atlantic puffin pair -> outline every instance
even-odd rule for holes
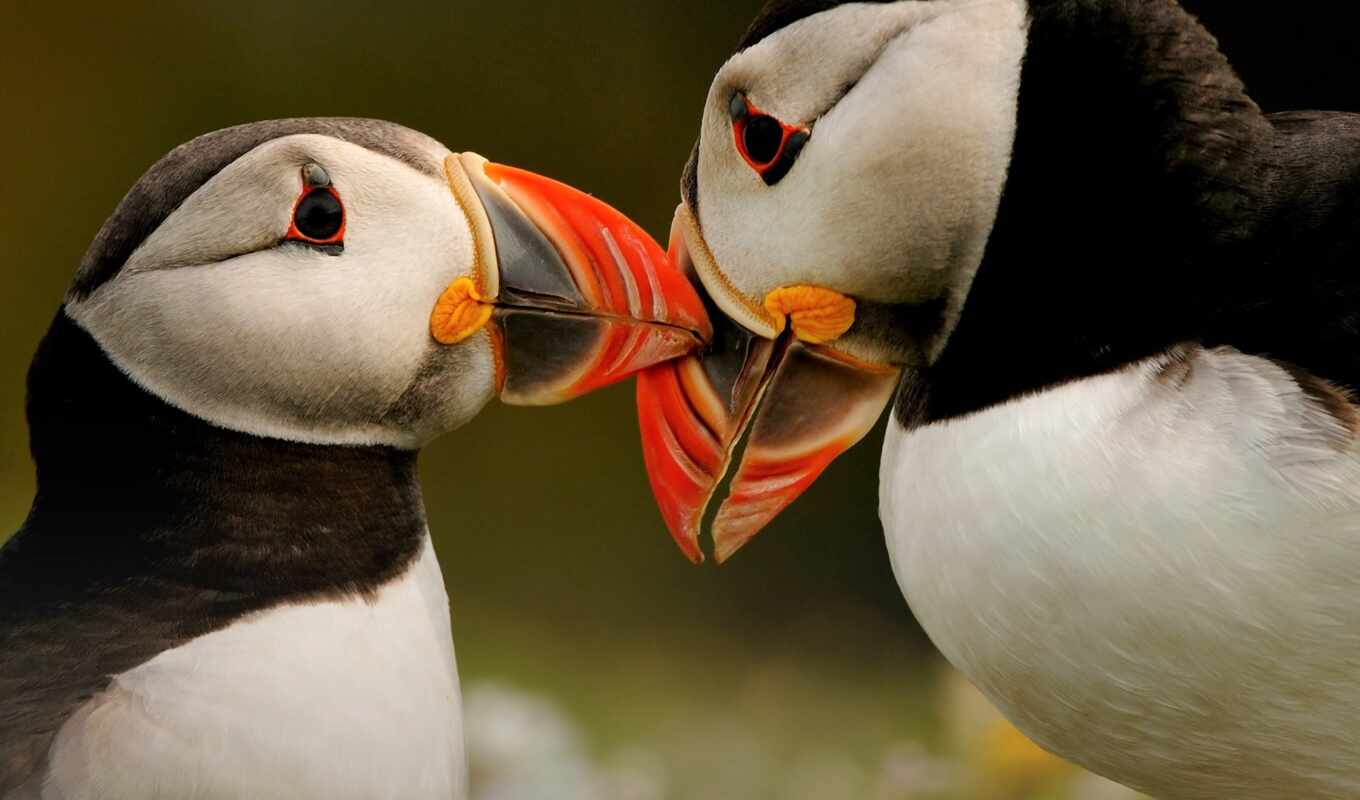
[[[415,465],[421,445],[469,420],[493,397],[524,404],[562,401],[694,348],[710,334],[701,299],[641,229],[602,203],[562,184],[448,149],[431,138],[391,123],[356,119],[296,119],[244,125],[201,137],[169,153],[134,186],[96,237],[31,367],[28,410],[39,487],[28,520],[0,552],[0,799],[462,798],[466,791],[459,694],[445,590],[428,534]]]
[[[681,547],[697,561],[704,513],[744,436],[747,443],[712,526],[718,559],[730,557],[893,405],[881,471],[880,508],[893,567],[911,607],[940,650],[1028,735],[1051,751],[1159,798],[1352,798],[1360,796],[1360,444],[1360,117],[1328,113],[1262,114],[1208,33],[1173,0],[946,0],[887,2],[774,0],[712,82],[672,238],[673,258],[691,269],[724,319],[707,354],[651,369],[638,387],[647,463],[663,513]]]

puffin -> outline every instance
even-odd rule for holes
[[[94,238],[31,365],[26,406],[38,486],[29,516],[0,552],[0,797],[10,800],[101,798],[464,798],[467,789],[459,694],[446,592],[427,527],[416,463],[421,446],[468,421],[493,398],[526,406],[564,401],[695,348],[709,336],[706,310],[693,288],[644,230],[599,200],[555,181],[462,152],[394,123],[348,117],[255,122],[204,135],[171,151],[135,184]]]
[[[880,469],[879,508],[892,567],[909,606],[939,650],[1027,735],[1047,750],[1159,799],[1360,797],[1360,472],[1360,116],[1322,112],[1262,113],[1208,31],[1175,0],[945,0],[885,2],[770,1],[718,73],[706,98],[697,145],[683,176],[670,251],[722,315],[707,350],[649,370],[637,386],[644,454],[662,515],[680,547],[697,562],[707,509],[724,478],[731,484],[709,524],[718,561],[729,559],[891,409]]]

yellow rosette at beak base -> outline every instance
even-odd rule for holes
[[[430,320],[431,335],[439,344],[450,345],[463,341],[481,330],[491,318],[493,305],[483,300],[472,278],[462,277],[453,282],[438,299]]]
[[[776,289],[765,297],[763,305],[766,311],[778,321],[781,329],[786,322],[798,339],[809,344],[823,344],[835,341],[845,334],[855,322],[856,305],[854,300],[830,289],[812,286],[793,286]]]

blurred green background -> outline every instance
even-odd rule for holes
[[[478,797],[678,798],[1116,796],[1009,740],[985,707],[943,668],[913,621],[890,572],[876,515],[878,432],[835,466],[811,492],[726,568],[693,568],[678,555],[652,505],[638,448],[629,385],[554,409],[495,408],[429,449],[422,462],[430,518],[453,603],[458,656],[469,695],[469,725]],[[33,490],[22,409],[24,370],[90,237],[141,172],[172,147],[200,133],[248,120],[305,115],[356,115],[391,119],[431,134],[449,146],[549,174],[610,200],[663,240],[709,80],[761,3],[755,0],[716,3],[504,0],[495,3],[215,0],[190,4],[9,3],[0,13],[0,95],[5,113],[0,138],[6,188],[0,195],[1,294],[8,303],[0,319],[0,539],[19,526]],[[1225,43],[1268,106],[1346,106],[1357,60],[1342,26],[1326,24],[1324,3],[1296,20],[1226,2],[1189,4],[1223,23]],[[532,784],[534,758],[541,763],[547,794]],[[566,774],[580,775],[580,794],[568,792]]]

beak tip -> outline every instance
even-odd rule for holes
[[[729,562],[765,525],[762,524],[753,528],[733,529],[724,528],[718,521],[713,528],[712,535],[714,543],[714,557],[717,564],[721,566]]]
[[[686,524],[685,521],[666,518],[665,522],[675,543],[687,560],[697,566],[704,562],[705,556],[699,543],[700,529],[698,524]]]

